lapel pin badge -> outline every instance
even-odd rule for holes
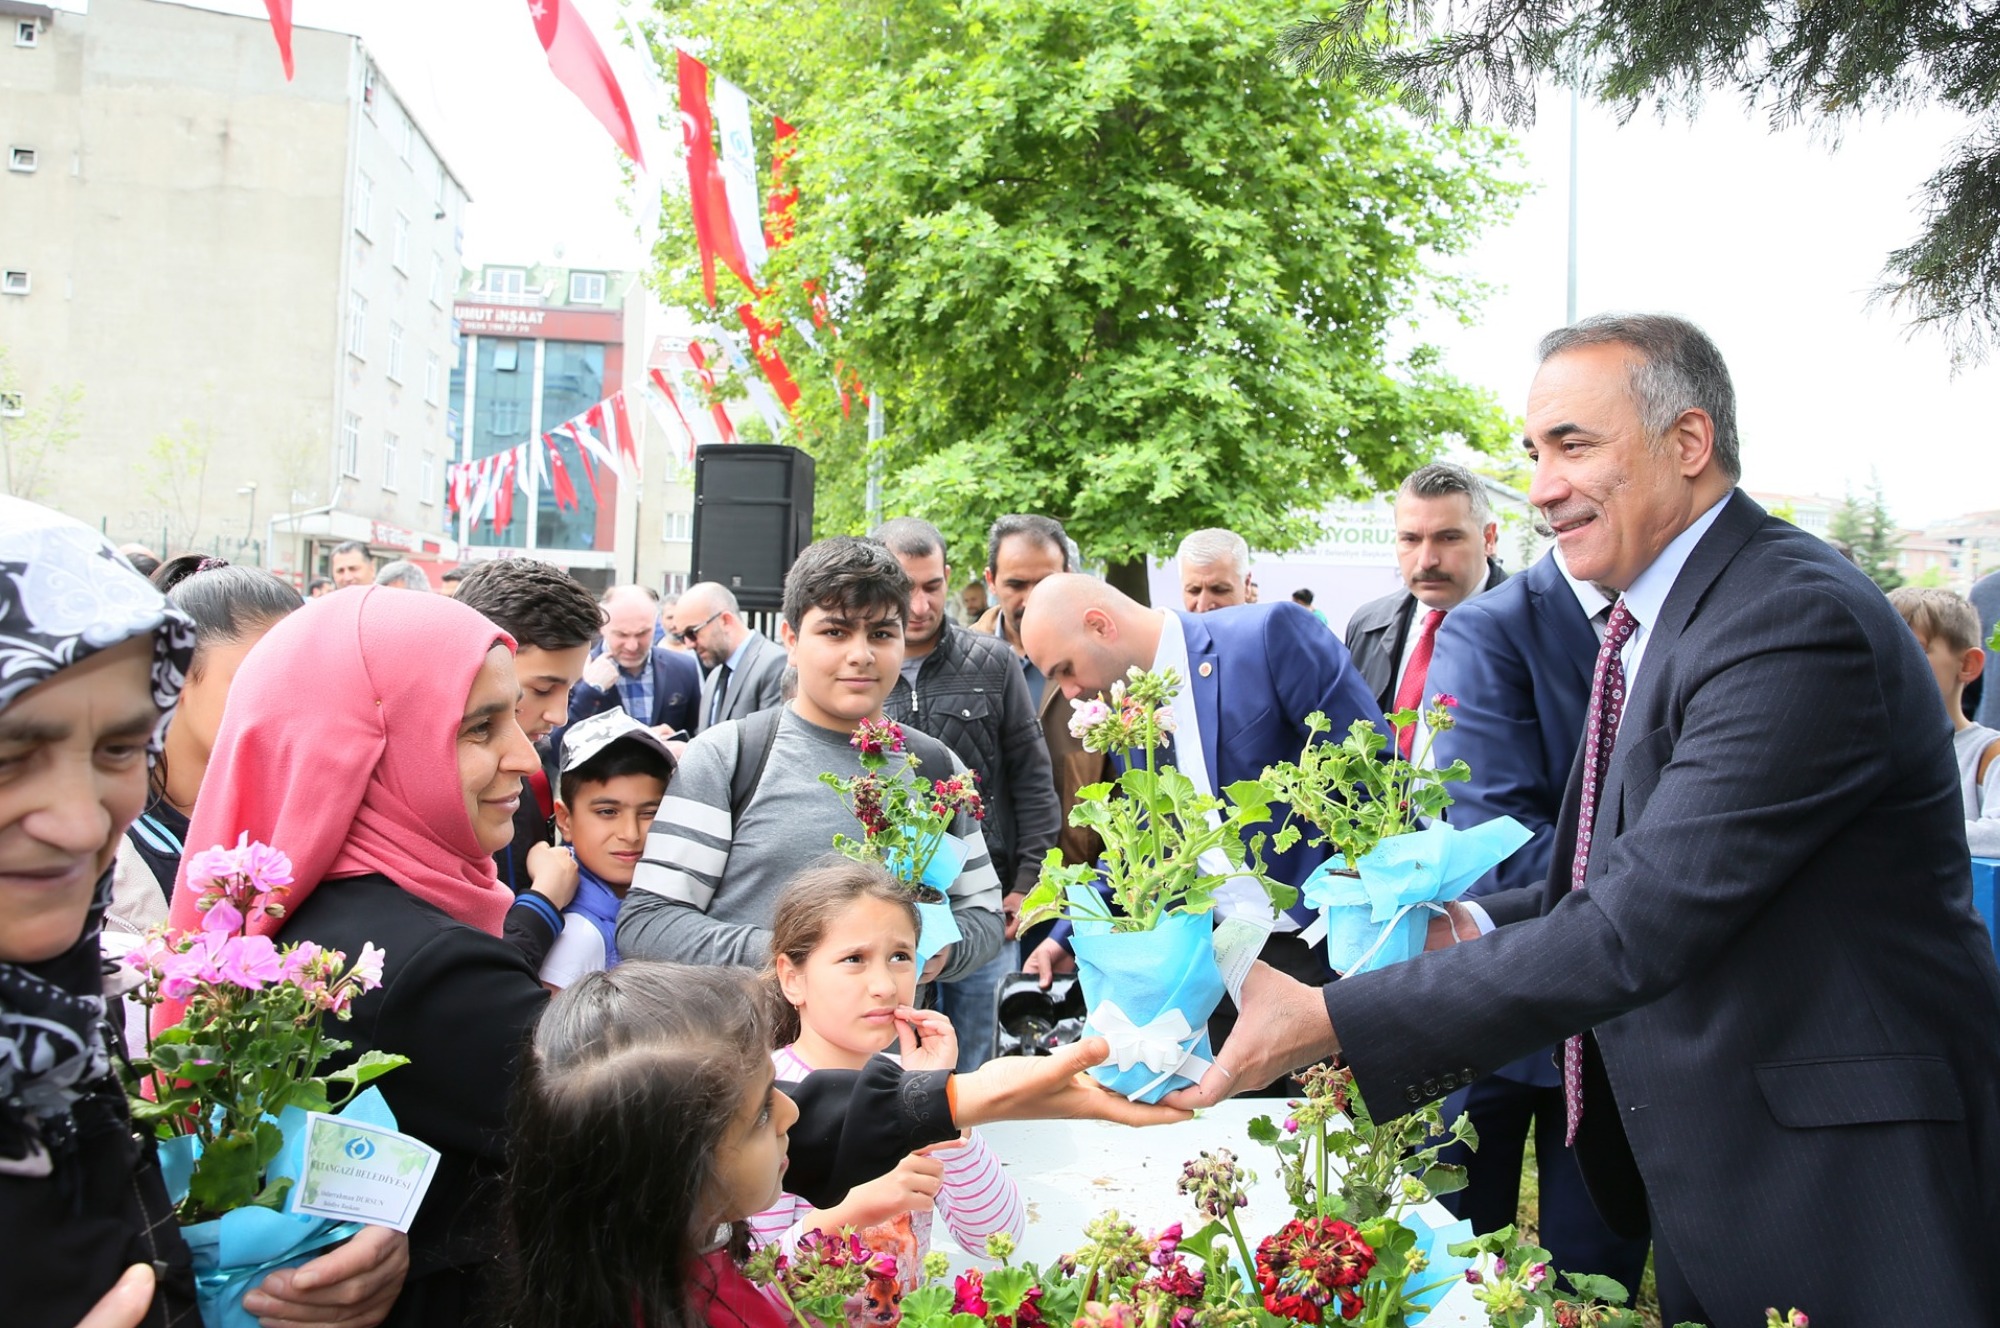
[[[1199,667],[1198,671],[1201,677],[1209,677],[1213,671],[1213,664],[1210,662],[1203,662]]]

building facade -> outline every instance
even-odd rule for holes
[[[664,318],[633,272],[544,265],[491,265],[470,273],[453,311],[460,341],[449,384],[453,461],[471,463],[526,447],[534,463],[521,469],[509,512],[490,503],[477,521],[461,510],[456,533],[465,559],[530,556],[564,567],[594,589],[629,581],[670,592],[686,584],[693,491],[685,436],[672,409],[651,385],[650,369],[674,367],[675,339],[656,334]],[[614,437],[588,428],[587,413],[622,390],[641,468],[636,482],[603,463],[605,453],[617,454]],[[577,497],[573,506],[558,502],[552,446]],[[590,450],[564,425],[573,422],[603,448]],[[604,404],[607,427],[616,413]]]
[[[165,554],[195,549],[266,566],[296,581],[322,569],[331,546],[348,538],[441,566],[458,556],[443,504],[453,292],[458,282],[466,192],[355,36],[300,27],[294,30],[295,80],[285,81],[267,22],[154,0],[93,0],[87,15],[0,0],[0,112],[11,169],[0,177],[0,348],[6,354],[0,424],[8,488]],[[64,419],[49,427],[49,407],[62,404]]]

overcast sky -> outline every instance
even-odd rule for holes
[[[1678,311],[1707,327],[1729,359],[1738,385],[1747,487],[1840,495],[1878,470],[1897,519],[1911,525],[2000,504],[2000,369],[1952,372],[1945,346],[1931,334],[1910,339],[1895,312],[1868,303],[1888,252],[1917,233],[1919,188],[1961,126],[1944,113],[1909,114],[1850,128],[1836,151],[1795,130],[1775,135],[1728,99],[1715,99],[1695,126],[1639,120],[1625,127],[1587,105],[1581,130],[1580,312],[1641,308]],[[549,73],[523,0],[296,0],[296,22],[360,32],[475,198],[466,224],[467,262],[561,260],[573,265],[637,266],[643,249],[621,193],[616,152],[603,132]],[[1537,336],[1564,321],[1569,123],[1566,97],[1546,98],[1541,125],[1522,136],[1525,175],[1535,188],[1510,226],[1487,237],[1462,267],[1500,287],[1473,330],[1439,320],[1424,332],[1448,347],[1451,368],[1521,410]],[[611,53],[633,101],[663,105],[628,49]],[[616,0],[577,0],[609,48]],[[678,132],[654,132],[646,151],[664,169]],[[214,0],[213,7],[261,14],[261,4]]]

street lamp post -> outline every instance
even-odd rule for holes
[[[249,500],[249,512],[246,524],[245,543],[255,543],[256,497],[258,486],[257,481],[249,481],[237,490],[238,496],[247,496]],[[266,552],[260,546],[258,564],[261,568],[266,565]]]

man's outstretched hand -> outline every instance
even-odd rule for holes
[[[1161,1105],[1190,1108],[1211,1106],[1244,1091],[1264,1087],[1292,1071],[1337,1054],[1340,1049],[1319,989],[1301,984],[1260,961],[1253,964],[1243,984],[1238,1019],[1226,1043],[1217,1052],[1199,1084],[1166,1095]]]
[[[1176,1106],[1140,1104],[1108,1090],[1083,1072],[1109,1058],[1109,1045],[1102,1037],[1091,1037],[1056,1049],[1050,1056],[997,1057],[972,1072],[954,1077],[954,1122],[962,1128],[995,1121],[1049,1119],[1098,1119],[1135,1126],[1165,1124],[1189,1119],[1192,1112]]]

